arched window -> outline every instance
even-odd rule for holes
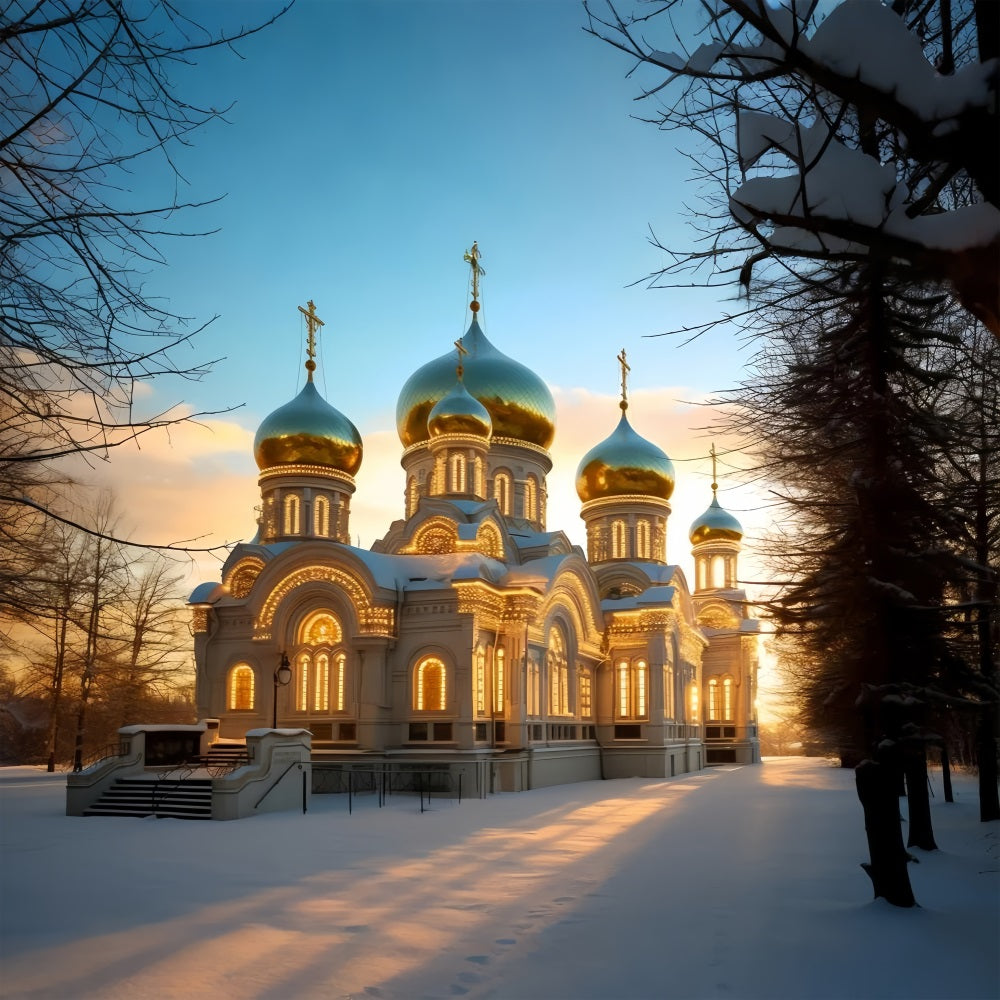
[[[495,649],[494,658],[494,712],[504,713],[505,688],[505,651],[503,647],[499,647]]]
[[[649,520],[643,518],[638,521],[636,527],[637,553],[637,558],[642,559],[651,559],[651,532]]]
[[[626,535],[626,523],[622,520],[616,520],[612,522],[612,558],[627,558]]]
[[[300,501],[298,495],[294,494],[289,494],[284,497],[283,503],[284,521],[284,534],[298,534],[300,531]]]
[[[699,709],[698,685],[692,682],[689,686],[689,707],[690,717],[689,721],[693,723],[697,722]]]
[[[406,493],[407,511],[407,516],[411,516],[416,510],[418,504],[419,494],[419,485],[415,476],[410,476],[407,481]]]
[[[242,663],[233,667],[229,674],[228,687],[228,706],[230,711],[250,711],[254,709],[255,699],[255,682],[253,670],[248,664]]]
[[[325,495],[320,495],[314,498],[313,510],[314,533],[319,536],[324,537],[329,537],[330,531],[330,505],[329,500]]]
[[[477,455],[473,461],[474,476],[473,491],[477,497],[481,497],[485,496],[485,492],[484,488],[485,478],[484,463],[482,457]]]
[[[446,669],[444,663],[438,658],[429,656],[422,659],[415,668],[413,708],[419,711],[444,711],[446,707]]]
[[[540,673],[538,660],[532,655],[528,660],[527,675],[527,690],[526,694],[527,708],[527,715],[537,717],[540,713]]]
[[[723,709],[722,720],[728,722],[733,721],[734,717],[733,690],[733,679],[728,677],[723,680],[722,689],[722,711]]]
[[[642,659],[631,661],[622,659],[617,664],[618,716],[623,719],[643,719],[647,717],[647,697],[648,669],[646,661]]]
[[[529,520],[535,520],[537,516],[538,488],[536,479],[532,476],[528,476],[524,485],[524,517]]]
[[[720,697],[719,682],[717,678],[713,677],[708,681],[707,690],[707,721],[716,721],[720,719]]]
[[[345,697],[346,653],[337,647],[343,643],[343,630],[339,620],[331,611],[324,610],[311,613],[298,627],[297,649],[294,661],[296,671],[295,684],[295,704],[298,711],[325,714],[345,711]]]
[[[476,715],[480,717],[486,715],[486,695],[487,691],[486,680],[486,663],[485,650],[481,647],[476,649],[475,656],[475,701]]]
[[[546,658],[550,713],[554,715],[570,715],[568,668],[565,646],[561,628],[553,626],[549,633]]]
[[[455,493],[465,493],[467,490],[467,468],[465,456],[456,453],[451,455],[450,460],[450,484],[449,491]]]
[[[505,516],[510,516],[511,512],[511,486],[512,482],[510,474],[504,471],[498,471],[494,474],[493,483],[493,496],[497,503],[501,513]]]
[[[710,587],[715,588],[722,588],[726,585],[725,560],[722,555],[713,555],[711,562],[711,576]]]

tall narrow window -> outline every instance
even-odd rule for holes
[[[445,688],[446,678],[445,665],[441,660],[434,657],[425,657],[418,665],[415,672],[414,699],[414,708],[419,711],[443,711],[446,706],[446,693]]]
[[[314,532],[317,536],[324,537],[329,537],[330,531],[330,505],[329,500],[325,495],[320,495],[314,498],[313,509]]]
[[[689,700],[690,722],[697,722],[699,710],[699,701],[697,684],[691,683],[689,687]]]
[[[546,658],[550,713],[554,715],[569,715],[569,700],[568,667],[564,639],[560,628],[554,626],[549,633]]]
[[[345,705],[345,687],[346,657],[346,653],[340,653],[335,657],[334,704],[335,710],[340,712],[344,711]]]
[[[528,715],[537,717],[540,713],[540,674],[538,662],[533,657],[529,659],[527,671],[528,690],[527,691],[527,711]]]
[[[481,648],[477,648],[475,655],[475,693],[476,715],[481,716],[486,715],[486,688],[485,651]]]
[[[535,520],[537,517],[537,509],[538,491],[537,482],[533,476],[528,476],[524,485],[524,517],[529,520]]]
[[[316,669],[316,680],[314,689],[313,704],[314,712],[329,712],[330,672],[330,663],[328,654],[324,652],[317,655],[315,659]]]
[[[724,721],[733,721],[734,717],[733,704],[733,679],[728,677],[723,680],[723,713],[722,717]]]
[[[450,460],[450,492],[457,493],[464,493],[467,491],[466,480],[467,468],[465,456],[456,453],[451,455]]]
[[[718,679],[713,677],[709,681],[707,687],[707,719],[711,721],[718,720],[720,717],[719,712],[720,708],[719,697],[719,684]]]
[[[634,669],[634,700],[636,715],[640,718],[646,718],[647,714],[646,698],[647,690],[647,664],[643,659],[636,662]]]
[[[252,668],[246,664],[238,664],[231,671],[229,677],[229,695],[228,702],[230,711],[248,711],[254,709],[254,674]]]
[[[637,540],[637,558],[642,559],[651,559],[651,535],[650,524],[648,520],[643,518],[638,521],[636,526]]]
[[[283,501],[284,521],[284,534],[298,534],[300,531],[300,502],[299,497],[295,494],[290,494],[285,496]]]
[[[612,522],[612,558],[617,558],[619,559],[627,557],[626,537],[626,525],[624,521],[620,520],[616,520]]]
[[[663,705],[665,718],[670,719],[674,719],[674,671],[672,665],[666,663],[663,668],[664,705]]]
[[[511,512],[511,479],[510,474],[504,471],[499,471],[495,473],[493,480],[493,496],[496,501],[502,515],[506,516],[510,516]]]
[[[579,690],[580,714],[582,718],[592,718],[593,714],[592,703],[592,684],[590,672],[585,669],[581,669],[579,676]]]
[[[495,686],[494,697],[494,712],[503,714],[504,710],[505,694],[505,651],[503,647],[499,647],[495,649],[494,658],[494,682]]]
[[[407,481],[406,493],[407,501],[407,516],[411,516],[416,510],[419,497],[419,486],[415,476],[410,476]]]
[[[309,705],[310,673],[311,657],[309,653],[302,653],[298,659],[298,667],[299,673],[297,689],[296,709],[300,711],[306,711]]]

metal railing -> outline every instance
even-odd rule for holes
[[[313,792],[319,794],[347,794],[349,814],[353,812],[354,797],[359,794],[377,794],[379,808],[384,807],[392,793],[414,793],[419,795],[421,813],[428,810],[435,792],[441,797],[456,798],[460,804],[463,796],[463,773],[454,774],[445,766],[438,768],[415,767],[408,764],[388,763],[365,766],[327,762],[313,762]]]

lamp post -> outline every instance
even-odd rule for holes
[[[292,673],[289,660],[284,650],[281,655],[280,664],[276,669],[273,676],[273,711],[272,728],[277,729],[277,708],[278,692],[279,686],[287,686],[290,682],[292,677]]]

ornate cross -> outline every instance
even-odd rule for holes
[[[617,357],[621,367],[621,375],[622,397],[620,405],[622,410],[626,410],[628,405],[627,398],[627,374],[631,369],[627,362],[624,347]]]
[[[713,441],[710,449],[710,453],[712,460],[713,473],[712,474],[712,482],[711,486],[714,495],[718,488],[716,463],[717,457],[715,446]]]
[[[480,255],[478,249],[478,242],[474,241],[471,249],[465,252],[463,260],[471,264],[473,285],[473,300],[478,302],[479,284],[479,278],[486,273],[479,263]]]
[[[316,342],[315,335],[318,328],[326,324],[316,315],[314,302],[310,299],[307,304],[308,308],[300,306],[298,308],[306,318],[308,334],[307,347],[307,353],[308,359],[305,366],[308,372],[308,379],[311,383],[316,365],[314,359]]]

